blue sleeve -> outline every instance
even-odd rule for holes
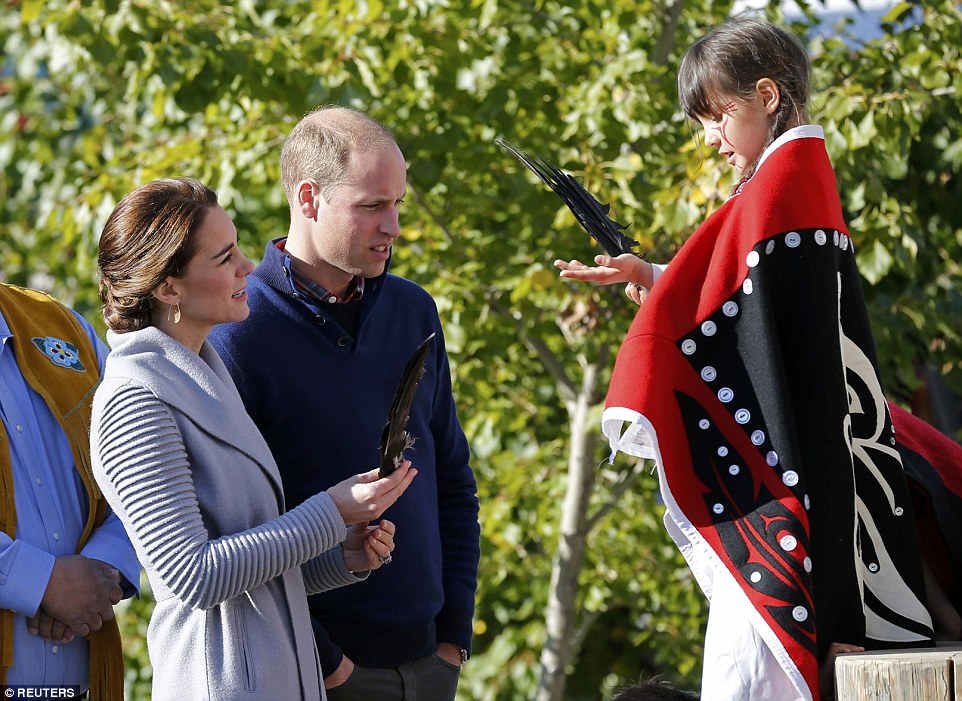
[[[122,584],[124,599],[140,594],[140,565],[133,547],[120,521],[109,508],[104,522],[93,532],[80,553],[86,557],[102,561],[118,569],[126,580]],[[109,350],[105,343],[99,337],[91,324],[81,315],[75,311],[71,310],[88,335],[96,355],[101,376]]]
[[[22,540],[13,540],[6,533],[0,532],[0,609],[8,609],[29,617],[37,612],[54,566],[56,557]]]
[[[332,674],[337,670],[344,656],[342,649],[332,640],[328,632],[323,626],[317,616],[311,613],[311,622],[322,671],[325,676]]]
[[[439,380],[431,423],[435,439],[438,491],[440,531],[443,553],[443,569],[444,605],[435,620],[438,642],[449,642],[470,651],[473,627],[474,606],[480,556],[479,502],[475,477],[470,464],[469,446],[459,421],[454,397],[449,363],[438,320],[437,362],[439,369]]]
[[[118,517],[112,511],[108,510],[105,521],[93,531],[80,553],[88,558],[101,561],[117,569],[125,579],[122,585],[124,599],[140,594],[140,565],[133,547]]]

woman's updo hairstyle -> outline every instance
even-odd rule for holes
[[[780,91],[780,106],[773,116],[769,134],[769,144],[787,130],[789,124],[802,124],[808,121],[807,111],[810,92],[810,73],[808,56],[800,40],[789,31],[749,15],[739,15],[725,22],[691,46],[683,57],[678,74],[678,89],[681,107],[688,118],[695,120],[701,117],[716,117],[723,112],[725,104],[732,98],[747,100],[754,98],[756,83],[763,78],[769,78],[776,83]]]
[[[118,333],[140,330],[150,325],[154,299],[152,293],[167,277],[181,277],[196,249],[193,235],[202,225],[209,209],[217,204],[217,194],[200,182],[190,178],[158,179],[144,184],[128,194],[118,203],[105,224],[99,243],[98,265],[101,273],[100,296],[104,305],[103,314],[108,327]]]

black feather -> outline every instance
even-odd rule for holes
[[[638,243],[623,233],[627,226],[609,218],[610,204],[602,204],[589,193],[569,174],[555,167],[549,162],[537,155],[533,156],[503,140],[499,139],[495,142],[509,151],[553,190],[563,201],[586,231],[601,245],[608,255],[615,256],[625,253],[634,253]]]
[[[404,459],[404,451],[413,446],[416,439],[407,432],[406,428],[410,415],[410,410],[421,379],[425,372],[428,354],[433,344],[435,334],[431,333],[419,346],[408,360],[394,395],[386,423],[382,431],[380,446],[380,460],[379,471],[382,478],[394,472]]]

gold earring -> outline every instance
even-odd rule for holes
[[[174,311],[173,320],[174,324],[178,324],[181,319],[181,310],[179,304],[180,303],[176,303]]]

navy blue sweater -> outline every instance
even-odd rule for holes
[[[468,446],[456,414],[449,367],[436,305],[430,295],[416,284],[388,273],[366,281],[355,335],[349,335],[324,309],[312,306],[293,286],[283,253],[271,242],[260,265],[248,279],[250,315],[247,321],[217,326],[209,338],[229,369],[248,410],[270,446],[282,475],[288,509],[349,476],[377,467],[379,440],[396,384],[411,353],[431,333],[438,334],[411,411],[408,429],[418,440],[408,456],[419,471],[408,491],[383,515],[397,525],[393,561],[358,584],[312,596],[309,600],[323,672],[330,675],[345,655],[363,667],[393,667],[432,653],[439,642],[453,642],[469,651],[480,548],[476,483],[470,466]]]

